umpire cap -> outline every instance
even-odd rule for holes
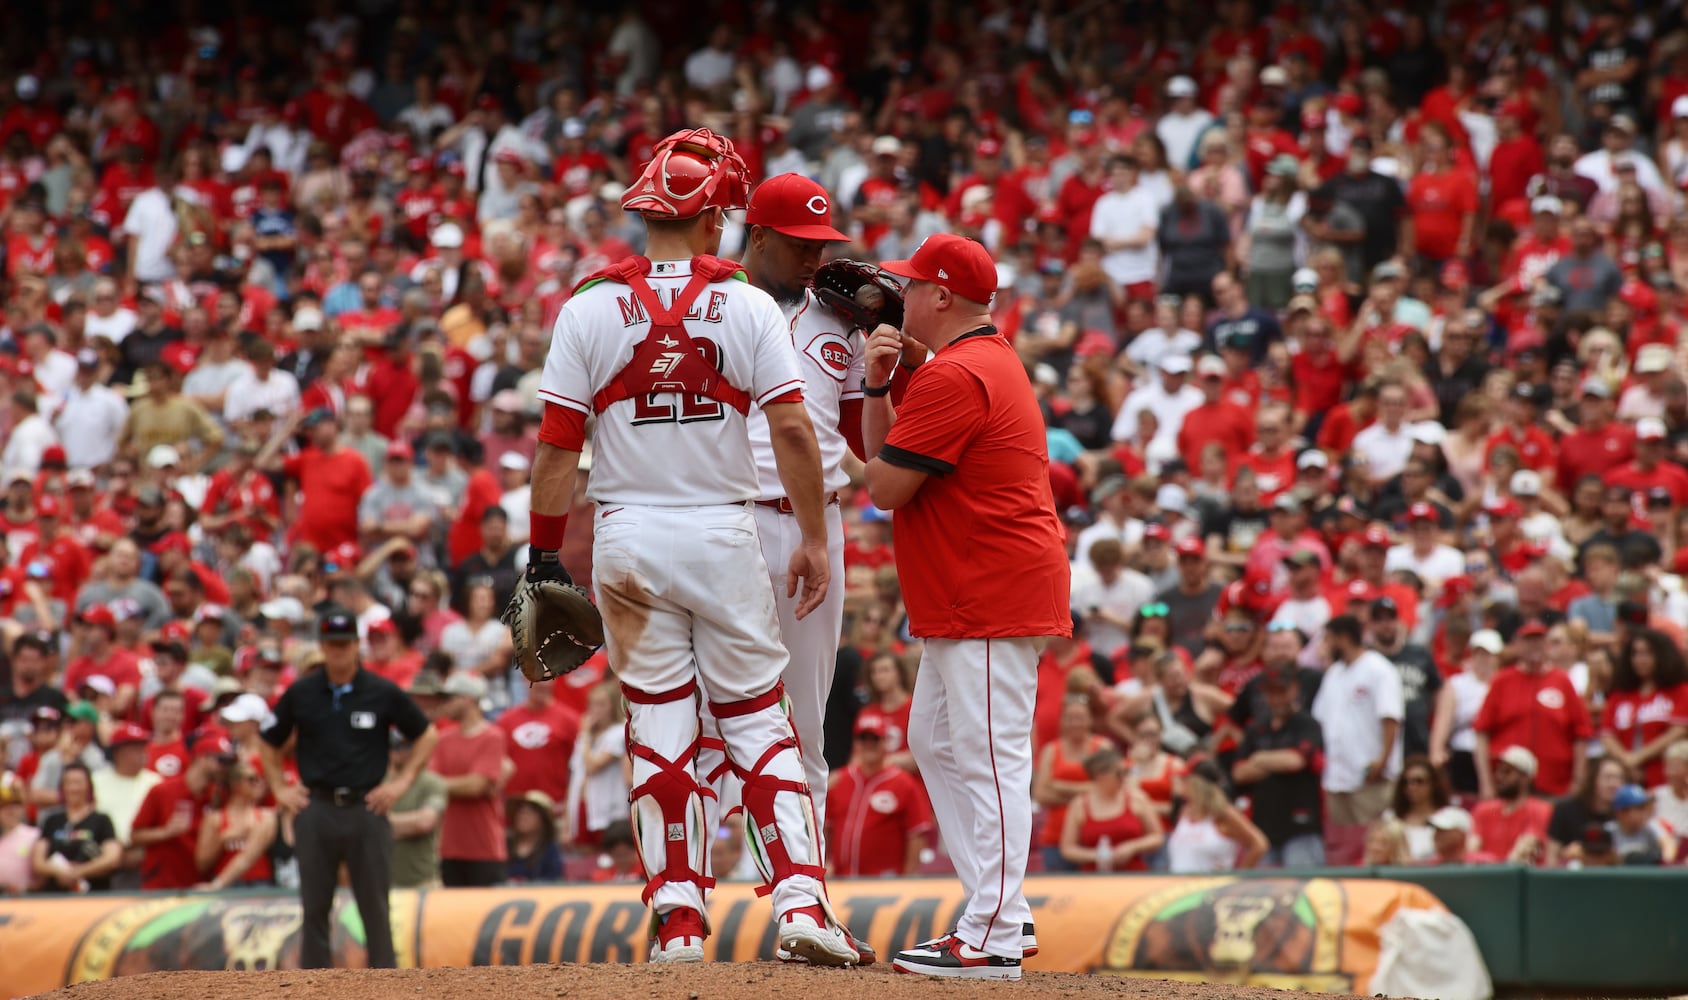
[[[324,613],[318,623],[318,638],[324,641],[355,641],[359,638],[356,618],[348,611],[342,608],[333,608]]]

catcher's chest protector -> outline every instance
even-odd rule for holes
[[[747,415],[750,403],[749,393],[731,384],[696,347],[684,328],[683,318],[706,286],[742,271],[739,265],[711,256],[693,257],[691,277],[669,306],[664,307],[646,279],[652,265],[648,259],[637,255],[600,273],[599,277],[628,285],[651,320],[650,330],[635,350],[630,361],[593,398],[594,413],[601,413],[614,403],[631,398],[662,393],[676,393],[707,397]]]

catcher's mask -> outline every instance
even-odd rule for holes
[[[656,145],[653,158],[640,176],[622,195],[622,209],[654,219],[682,220],[695,217],[709,208],[733,209],[746,207],[749,200],[749,170],[730,140],[703,127],[674,133]]]

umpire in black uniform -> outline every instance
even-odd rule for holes
[[[394,968],[396,961],[389,919],[393,834],[386,814],[428,763],[439,736],[427,717],[394,683],[361,668],[356,618],[343,608],[330,608],[319,619],[318,634],[324,658],[323,667],[291,684],[274,707],[275,722],[261,734],[264,772],[277,803],[296,812],[295,833],[303,916],[301,967],[331,968],[330,915],[341,862],[349,869],[353,892],[365,931],[369,968]],[[391,728],[416,744],[404,768],[387,780]],[[282,749],[296,733],[294,753],[301,784],[287,785],[282,771]]]

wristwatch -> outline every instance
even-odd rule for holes
[[[890,381],[880,386],[869,386],[864,378],[861,383],[861,390],[864,396],[876,398],[885,396],[889,394],[891,387]]]

